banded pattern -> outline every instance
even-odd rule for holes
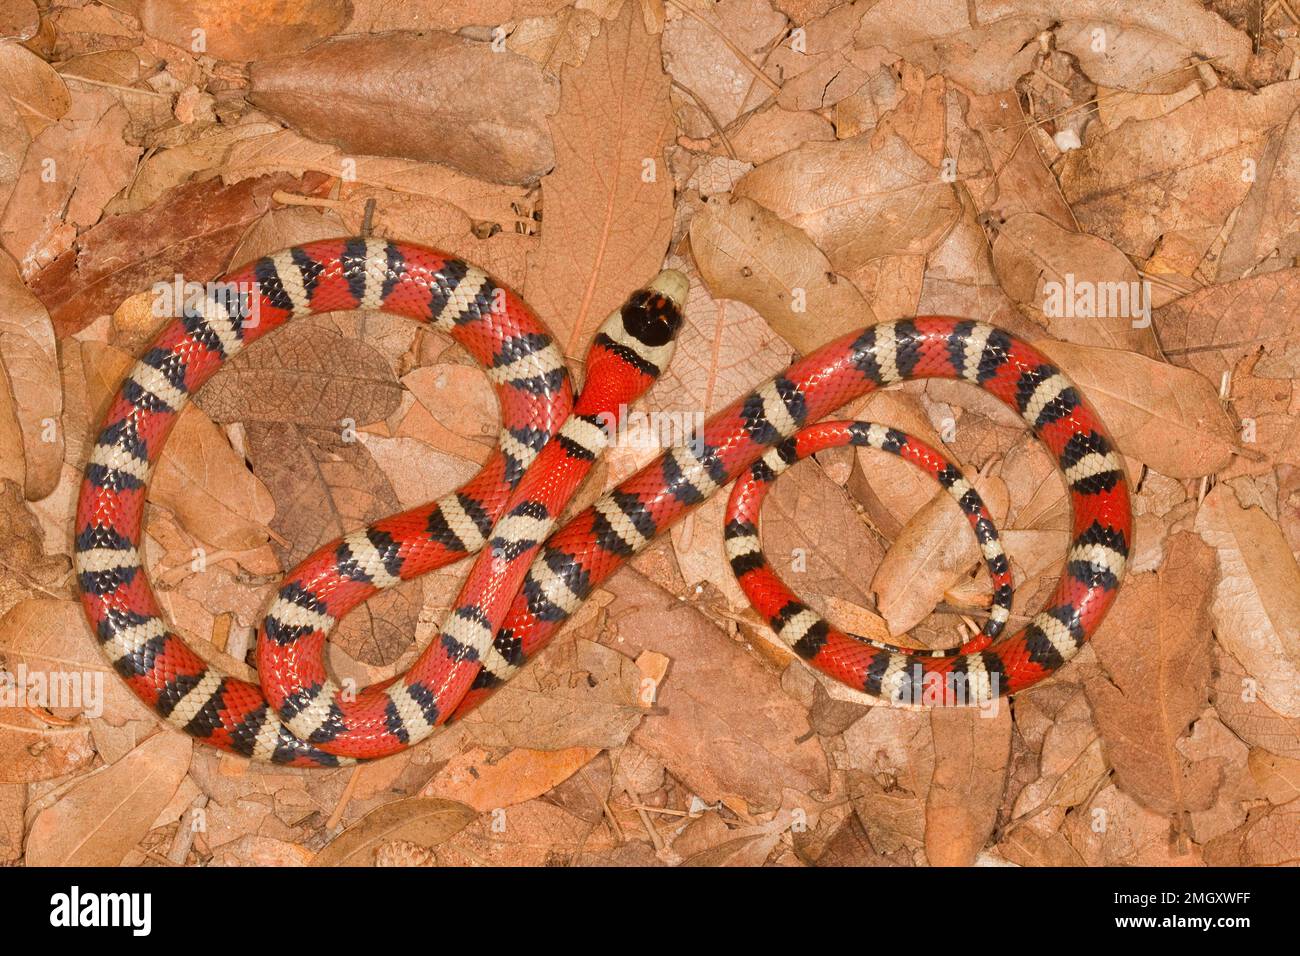
[[[984,324],[930,316],[876,326],[826,345],[708,421],[701,441],[668,451],[555,532],[555,519],[608,440],[607,428],[668,364],[687,288],[683,276],[668,271],[605,321],[588,356],[586,386],[575,408],[566,368],[546,331],[518,298],[472,265],[423,247],[367,238],[319,242],[266,257],[224,278],[234,292],[194,304],[159,336],[126,380],[88,457],[77,515],[75,564],[86,612],[105,654],[138,695],[172,723],[215,747],[274,762],[317,767],[386,755],[424,738],[440,723],[473,707],[538,650],[599,583],[679,517],[745,471],[774,477],[810,439],[799,430],[871,388],[928,375],[976,383],[1016,409],[1056,457],[1070,484],[1075,533],[1063,581],[1045,612],[1009,638],[991,618],[979,653],[903,659],[892,651],[828,633],[811,661],[846,682],[900,700],[928,674],[986,680],[993,693],[1009,693],[1045,676],[1076,653],[1112,602],[1127,560],[1131,517],[1121,464],[1100,424],[1065,377],[1030,346]],[[211,669],[165,624],[144,572],[139,549],[146,485],[178,411],[226,359],[296,314],[374,307],[429,323],[455,337],[485,369],[501,401],[503,420],[499,445],[475,479],[441,500],[374,522],[317,551],[287,577],[265,617],[257,646],[261,688]],[[326,636],[341,618],[368,596],[476,551],[478,556],[438,636],[407,675],[348,697],[329,679],[321,657]],[[1006,564],[991,525],[959,472],[906,437],[867,425],[853,432],[854,439],[910,456],[932,472],[965,506],[996,576]],[[817,625],[798,607],[783,626],[805,644]],[[732,536],[733,557],[743,566],[751,553],[747,534]]]
[[[936,479],[956,502],[971,524],[991,577],[992,589],[990,612],[978,636],[960,648],[930,651],[928,657],[948,657],[980,651],[1001,633],[1009,619],[1014,591],[1009,562],[990,513],[976,490],[956,466],[938,451],[911,435],[878,423],[858,421],[831,421],[807,427],[768,451],[736,480],[729,501],[724,529],[725,551],[732,570],[754,608],[764,615],[779,637],[800,656],[815,663],[819,651],[835,628],[800,601],[770,565],[762,552],[759,536],[759,510],[769,488],[791,464],[816,452],[845,445],[875,448],[905,459]],[[903,654],[915,653],[857,635],[844,635],[875,648]]]
[[[317,666],[326,636],[347,612],[372,594],[480,550],[489,540],[521,532],[518,523],[493,531],[530,467],[570,415],[573,401],[567,370],[548,333],[523,302],[476,267],[424,247],[369,238],[316,243],[270,255],[213,283],[212,292],[165,329],[128,376],[90,453],[78,509],[75,560],[85,610],[106,656],[137,694],[174,725],[209,743],[257,759],[302,766],[329,766],[389,752],[428,733],[439,716],[434,695],[408,683],[362,692],[385,699],[383,734],[350,725],[348,711],[321,664],[308,682],[286,684],[274,665],[261,671],[262,687],[237,680],[208,665],[166,625],[143,570],[139,547],[145,488],[171,426],[191,395],[232,355],[296,315],[354,308],[378,308],[431,324],[455,337],[485,369],[503,407],[502,441],[477,476],[456,492],[438,501],[381,520],[317,551],[287,577],[263,621],[262,642],[292,650],[294,662]],[[449,618],[444,635],[472,635],[482,643],[483,625],[463,610]],[[644,387],[640,374],[622,380],[633,388]],[[619,321],[615,334],[628,338]]]
[[[1119,458],[1098,419],[1066,377],[1033,347],[988,324],[933,315],[871,327],[827,344],[707,421],[701,448],[670,450],[551,535],[538,560],[538,575],[562,579],[571,593],[567,605],[576,605],[625,561],[718,487],[745,473],[773,477],[801,452],[844,426],[831,425],[807,434],[800,430],[871,389],[916,378],[937,377],[961,380],[979,386],[1012,407],[1053,454],[1069,484],[1074,536],[1065,573],[1046,609],[1015,634],[1004,634],[1011,597],[1009,568],[988,515],[956,467],[906,436],[862,425],[844,438],[898,452],[934,475],[959,500],[975,528],[995,580],[995,608],[979,636],[954,652],[911,654],[839,634],[828,626],[823,640],[816,616],[784,598],[755,606],[806,651],[817,647],[809,662],[848,685],[894,701],[945,704],[970,703],[1020,690],[1049,675],[1078,652],[1112,603],[1127,560],[1131,530],[1128,490]],[[568,615],[565,602],[540,601],[524,592],[516,597],[496,640],[510,650],[507,669],[482,674],[455,714],[464,715],[546,643]],[[737,533],[730,545],[742,575],[751,560],[749,535]]]

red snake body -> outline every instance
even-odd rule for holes
[[[211,295],[166,328],[132,371],[110,407],[87,466],[77,514],[75,560],[83,603],[104,654],[136,693],[165,719],[209,744],[253,758],[306,767],[385,756],[415,744],[443,722],[472,708],[541,648],[595,587],[678,518],[740,475],[728,513],[727,554],[753,604],[796,653],[848,685],[901,703],[977,703],[1024,688],[1061,667],[1095,631],[1119,587],[1129,548],[1132,517],[1121,462],[1101,424],[1066,377],[1034,348],[985,323],[930,316],[875,326],[825,345],[706,422],[702,442],[669,450],[552,533],[555,520],[608,440],[608,422],[650,385],[669,360],[686,288],[680,273],[664,273],[606,321],[588,353],[585,387],[575,406],[567,370],[546,329],[518,297],[460,259],[418,245],[359,238],[312,243],[263,258],[216,283],[244,291],[239,310]],[[164,621],[142,566],[140,548],[146,485],[170,428],[187,400],[229,357],[296,314],[378,308],[447,330],[486,370],[499,396],[503,421],[500,443],[477,476],[451,496],[378,521],[320,549],[288,575],[259,630],[259,686],[222,674],[191,650]],[[967,512],[994,581],[993,609],[981,634],[955,651],[917,653],[835,631],[789,592],[757,550],[757,514],[764,488],[793,460],[833,444],[866,444],[902,455],[934,475]],[[871,423],[810,424],[872,388],[927,376],[964,379],[987,390],[1016,410],[1050,450],[1065,475],[1073,509],[1073,541],[1061,582],[1045,611],[1011,636],[1001,636],[1011,602],[1011,574],[988,513],[958,469],[913,438]],[[353,694],[333,683],[323,664],[323,642],[340,617],[376,592],[480,551],[439,634],[406,674]]]

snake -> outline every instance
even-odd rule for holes
[[[709,418],[698,436],[672,447],[563,522],[565,509],[616,432],[618,419],[668,368],[683,321],[690,282],[680,271],[666,269],[609,314],[594,335],[583,365],[583,387],[576,391],[565,357],[545,325],[517,293],[460,257],[414,243],[364,236],[308,243],[256,259],[189,296],[132,367],[109,406],[84,468],[75,520],[74,571],[86,618],[104,656],[133,692],[169,724],[216,748],[256,760],[297,767],[333,767],[401,752],[478,706],[540,651],[596,588],[679,519],[734,481],[723,528],[726,558],[754,609],[796,657],[850,687],[902,707],[979,705],[1016,693],[1051,675],[1080,652],[1116,598],[1128,557],[1133,526],[1128,484],[1120,453],[1077,386],[1037,348],[993,325],[961,317],[926,315],[869,326],[826,343]],[[482,367],[499,401],[501,426],[496,446],[474,478],[438,500],[385,517],[319,548],[286,575],[258,626],[256,684],[205,661],[169,624],[151,587],[141,551],[148,485],[170,431],[192,396],[231,358],[293,317],[355,309],[380,311],[410,318],[451,337]],[[794,594],[762,555],[759,511],[767,488],[797,460],[836,446],[870,447],[899,456],[926,472],[953,498],[973,529],[994,589],[984,627],[959,647],[930,652],[839,631]],[[822,420],[853,399],[898,383],[935,376],[970,383],[1007,404],[1049,451],[1064,478],[1071,505],[1071,539],[1061,577],[1044,608],[1008,635],[1013,587],[1010,563],[988,510],[962,469],[915,437],[880,423]],[[406,672],[362,689],[332,678],[324,660],[325,643],[343,616],[375,594],[472,555],[469,571],[437,633]]]

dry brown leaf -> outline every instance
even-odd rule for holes
[[[441,845],[473,821],[476,815],[471,808],[453,801],[426,797],[410,797],[379,806],[337,836],[312,859],[311,866],[365,866],[374,864],[376,851],[384,844],[393,841],[404,841],[431,848]]]
[[[1131,256],[1145,260],[1167,245],[1166,268],[1191,276],[1230,214],[1252,188],[1250,172],[1264,147],[1265,130],[1284,123],[1295,107],[1300,81],[1275,84],[1255,93],[1218,87],[1157,120],[1126,122],[1120,129],[1090,137],[1084,147],[1067,153],[1059,170],[1060,185],[1082,229],[1110,241]]]
[[[1300,859],[1300,807],[1293,802],[1289,805],[1273,808],[1255,815],[1243,826],[1212,841],[1205,848],[1206,863],[1215,866],[1295,866]]]
[[[168,441],[168,452],[160,461],[150,488],[151,500],[173,512],[183,527],[203,543],[222,550],[250,550],[268,541],[267,526],[275,514],[275,503],[265,485],[251,473],[244,458],[232,448],[224,433],[197,408],[187,408],[181,414]]]
[[[91,226],[99,219],[108,200],[129,182],[141,149],[124,141],[128,115],[117,99],[102,89],[77,90],[65,117],[33,138],[18,175],[18,183],[0,218],[0,243],[18,263],[23,275],[29,278],[68,251],[78,230]]]
[[[263,481],[277,504],[271,526],[278,536],[275,548],[283,567],[291,569],[319,546],[400,509],[392,486],[362,442],[344,441],[338,431],[286,423],[253,421],[248,427],[249,456],[256,476]],[[343,619],[332,641],[351,656],[375,665],[391,664],[411,645],[422,600],[422,586],[426,577],[377,594]]]
[[[1134,351],[1157,359],[1160,353],[1151,325],[1150,304],[1142,293],[1138,272],[1121,251],[1103,240],[1085,233],[1071,232],[1035,212],[1015,215],[1000,225],[992,249],[993,262],[1003,288],[1055,337],[1085,345],[1097,345]],[[1078,310],[1072,289],[1087,289],[1090,296],[1122,289],[1124,306],[1112,308],[1109,300],[1098,302],[1093,309]]]
[[[0,319],[0,353],[13,401],[17,424],[21,432],[22,453],[18,460],[26,466],[22,478],[27,498],[33,500],[43,498],[52,491],[58,480],[64,449],[63,432],[60,423],[64,403],[58,388],[57,361],[53,331],[47,311],[23,284],[16,265],[7,255],[0,253],[0,297],[7,305]]]
[[[27,836],[25,863],[30,866],[117,866],[146,834],[176,791],[189,768],[192,748],[190,737],[163,729],[115,763],[73,785],[58,800],[35,816]]]
[[[1212,702],[1221,719],[1238,736],[1248,744],[1291,759],[1300,759],[1300,718],[1284,716],[1271,708],[1260,698],[1257,683],[1235,658],[1216,644],[1214,649],[1215,675],[1212,687]]]
[[[1186,478],[1215,473],[1229,464],[1237,447],[1237,430],[1224,411],[1215,386],[1197,373],[1129,352],[1045,340],[1034,343],[1082,390],[1083,396],[1095,408],[1122,453],[1142,461],[1166,477]]]
[[[1061,829],[1086,866],[1200,866],[1202,862],[1200,847],[1185,840],[1172,840],[1168,814],[1147,809],[1117,786],[1111,785],[1099,792],[1086,807],[1067,816]]]
[[[196,396],[195,404],[216,421],[268,422],[327,428],[336,425],[341,434],[349,420],[353,428],[387,419],[400,406],[402,389],[386,359],[370,344],[338,334],[321,319],[298,320],[231,359],[216,378]]]
[[[758,312],[793,346],[804,354],[846,333],[875,323],[871,310],[853,284],[833,271],[829,262],[806,234],[748,198],[730,200],[726,197],[712,197],[690,222],[691,252],[710,291],[715,297],[740,300]]]
[[[141,24],[146,33],[172,45],[226,60],[244,61],[269,56],[281,56],[300,51],[342,30],[351,15],[351,3],[347,0],[274,0],[253,4],[232,4],[218,0],[142,0],[139,9]],[[195,30],[203,31],[201,37],[195,37]]]
[[[446,0],[436,3],[394,4],[386,0],[351,0],[354,10],[348,29],[352,32],[378,33],[383,31],[416,29],[425,30],[457,30],[469,25],[495,26],[529,17],[550,15],[569,5],[572,0]]]
[[[1212,612],[1217,640],[1257,682],[1260,700],[1286,718],[1300,718],[1300,569],[1277,525],[1259,508],[1243,508],[1228,485],[1219,484],[1205,498],[1196,520],[1196,530],[1218,553],[1219,580],[1214,592]]]
[[[563,66],[579,66],[585,57],[592,40],[599,33],[601,21],[599,14],[587,9],[580,9],[575,6],[566,6],[554,15],[542,17],[529,17],[519,21],[507,40],[508,48],[533,60],[549,75],[558,76]]]
[[[890,131],[877,136],[866,135],[833,143],[806,143],[767,162],[745,176],[734,190],[735,196],[752,199],[808,234],[840,273],[848,273],[877,257],[894,254],[930,252],[955,221],[961,208],[952,185],[940,178],[939,171],[915,153],[903,138]]]
[[[926,805],[935,767],[935,750],[929,713],[918,710],[874,706],[865,716],[850,727],[843,735],[850,775],[850,796],[855,812],[876,852],[884,854],[906,854],[909,860],[918,859],[925,840]]]
[[[710,804],[726,794],[739,794],[757,805],[777,806],[784,786],[806,791],[826,787],[826,756],[813,740],[795,741],[807,726],[803,709],[780,690],[778,676],[764,668],[699,613],[628,569],[607,585],[617,598],[609,609],[609,624],[601,641],[633,655],[646,648],[666,654],[674,663],[657,697],[658,712],[645,718],[632,736],[635,744],[661,759],[693,792]]]
[[[130,186],[107,204],[106,212],[113,215],[138,211],[152,205],[169,190],[184,184],[195,174],[220,167],[224,172],[230,168],[228,163],[233,146],[246,140],[285,133],[278,124],[263,121],[245,123],[231,127],[215,127],[190,141],[152,153],[143,159]],[[234,178],[227,173],[226,182]],[[335,164],[332,168],[336,172],[339,167]]]
[[[542,182],[547,209],[541,245],[530,257],[525,292],[529,302],[555,335],[565,355],[580,359],[595,329],[632,289],[649,280],[659,270],[672,226],[672,182],[663,156],[672,128],[667,76],[662,71],[659,39],[645,31],[635,3],[625,3],[617,19],[605,23],[581,67],[562,72],[560,110],[549,122],[555,142],[555,170]]]
[[[557,85],[526,57],[454,34],[391,33],[380,36],[348,36],[318,46],[306,53],[257,62],[250,67],[250,100],[313,140],[334,144],[349,153],[399,157],[446,164],[475,177],[501,183],[528,183],[536,180],[554,165],[555,157],[545,120],[557,107]]]
[[[729,126],[741,115],[759,107],[774,95],[771,88],[755,78],[753,66],[763,61],[766,52],[785,30],[786,20],[764,0],[723,0],[691,9],[689,15],[672,6],[663,34],[664,65],[676,84],[690,93],[679,97],[678,128],[686,136],[705,137]]]
[[[1257,748],[1250,751],[1248,760],[1250,773],[1271,804],[1278,805],[1288,803],[1300,797],[1300,760],[1279,756],[1262,749]]]
[[[299,183],[283,174],[223,187],[217,179],[190,184],[166,192],[156,203],[136,213],[108,218],[79,237],[77,249],[66,252],[40,272],[30,286],[48,309],[59,339],[80,331],[99,314],[112,313],[125,297],[149,288],[154,281],[172,282],[178,273],[188,281],[205,281],[225,271],[230,248],[249,224],[269,208],[274,190],[292,188]]]
[[[949,495],[941,494],[930,499],[905,525],[886,553],[871,582],[878,609],[889,625],[892,635],[904,634],[933,611],[948,590],[981,559],[980,548],[965,515]],[[1009,501],[1005,484],[1000,478],[978,475],[970,480],[984,500],[996,526],[1004,521]]]
[[[569,748],[611,748],[623,744],[643,716],[646,704],[641,676],[635,664],[619,653],[592,641],[599,616],[583,609],[544,657],[463,720],[468,737],[489,748],[507,746],[545,750]]]
[[[1254,366],[1254,375],[1285,378],[1300,375],[1300,325],[1285,319],[1300,310],[1300,269],[1286,269],[1207,287],[1176,300],[1155,311],[1153,319],[1171,361],[1195,369],[1214,382],[1240,361],[1263,346],[1265,353]]]
[[[589,846],[589,835],[594,828],[591,824],[559,807],[538,798],[497,812],[483,814],[439,849],[438,860],[444,866],[517,866],[570,865],[575,855]]]
[[[1259,267],[1276,268],[1292,264],[1300,253],[1300,160],[1300,109],[1296,109],[1283,129],[1271,131],[1257,164],[1254,183],[1237,213],[1222,251],[1219,255],[1216,277],[1220,282],[1249,275]]]
[[[519,804],[544,794],[588,764],[599,752],[598,748],[576,747],[554,751],[513,749],[501,757],[479,747],[455,757],[419,792],[421,797],[439,797],[465,804],[480,812]]]
[[[45,61],[21,44],[5,43],[0,45],[0,88],[17,110],[28,136],[34,138],[51,125],[60,121],[72,106],[71,96],[59,74]]]
[[[1055,46],[1075,56],[1084,71],[1098,83],[1138,91],[1156,91],[1168,88],[1171,73],[1185,67],[1188,58],[1197,53],[1232,74],[1243,75],[1251,49],[1250,38],[1192,0],[1154,0],[1136,5],[1116,0],[1023,0],[1007,2],[951,0],[885,0],[866,11],[857,30],[856,43],[860,49],[882,48],[917,63],[932,73],[942,72],[980,94],[1009,89],[1019,77],[1032,68],[1037,46],[1033,41],[1045,30],[1053,33]],[[1103,42],[1097,42],[1097,30],[1102,31]]]
[[[1129,577],[1112,610],[1092,642],[1107,676],[1093,676],[1085,684],[1108,758],[1115,771],[1118,786],[1153,810],[1174,814],[1207,809],[1212,804],[1223,777],[1223,766],[1215,760],[1189,762],[1176,747],[1207,704],[1211,665],[1208,593],[1203,586],[1213,573],[1213,551],[1186,531],[1172,538],[1164,566],[1159,571]]]
[[[12,480],[0,480],[0,572],[0,613],[4,613],[24,598],[37,593],[48,595],[62,593],[69,583],[70,560],[65,556],[46,554],[36,517],[26,508],[21,486]]]
[[[935,709],[930,714],[935,753],[935,769],[926,804],[925,850],[931,866],[967,866],[972,864],[992,833],[1006,778],[1012,731],[1010,706],[998,706],[989,714],[970,708]]]

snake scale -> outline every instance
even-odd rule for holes
[[[329,766],[396,753],[478,704],[541,649],[590,592],[685,513],[736,479],[727,514],[725,551],[744,591],[783,642],[813,666],[856,689],[902,704],[976,704],[1016,692],[1048,676],[1079,652],[1114,600],[1129,553],[1132,517],[1122,462],[1102,424],[1067,377],[1034,347],[986,323],[936,315],[869,326],[823,346],[706,421],[702,440],[671,448],[557,529],[557,518],[611,437],[609,424],[654,382],[670,361],[688,287],[681,273],[665,271],[604,320],[587,354],[584,387],[576,399],[565,362],[546,328],[518,296],[469,262],[422,246],[372,237],[313,242],[271,255],[224,276],[158,335],[114,397],[86,465],[76,518],[75,566],[85,612],[105,656],[134,692],[168,722],[212,746],[256,759],[297,766]],[[503,425],[496,448],[475,478],[442,499],[379,520],[319,549],[285,577],[258,630],[259,686],[222,673],[195,653],[164,619],[142,564],[142,525],[149,478],[180,410],[226,360],[294,316],[348,309],[380,310],[414,319],[450,334],[483,367],[499,398]],[[836,445],[869,446],[899,455],[932,476],[958,503],[973,527],[994,585],[990,613],[981,632],[959,648],[932,652],[906,649],[840,632],[798,599],[766,562],[759,547],[758,511],[766,489],[794,460]],[[912,436],[872,422],[817,422],[869,390],[926,376],[956,379],[979,386],[1011,407],[1050,451],[1064,476],[1072,507],[1072,538],[1062,577],[1047,605],[1022,628],[1006,635],[1013,585],[1008,560],[984,503],[959,468]],[[324,642],[341,617],[375,593],[477,552],[469,573],[439,632],[407,673],[353,693],[346,693],[325,670]],[[235,299],[213,288],[241,290]]]

